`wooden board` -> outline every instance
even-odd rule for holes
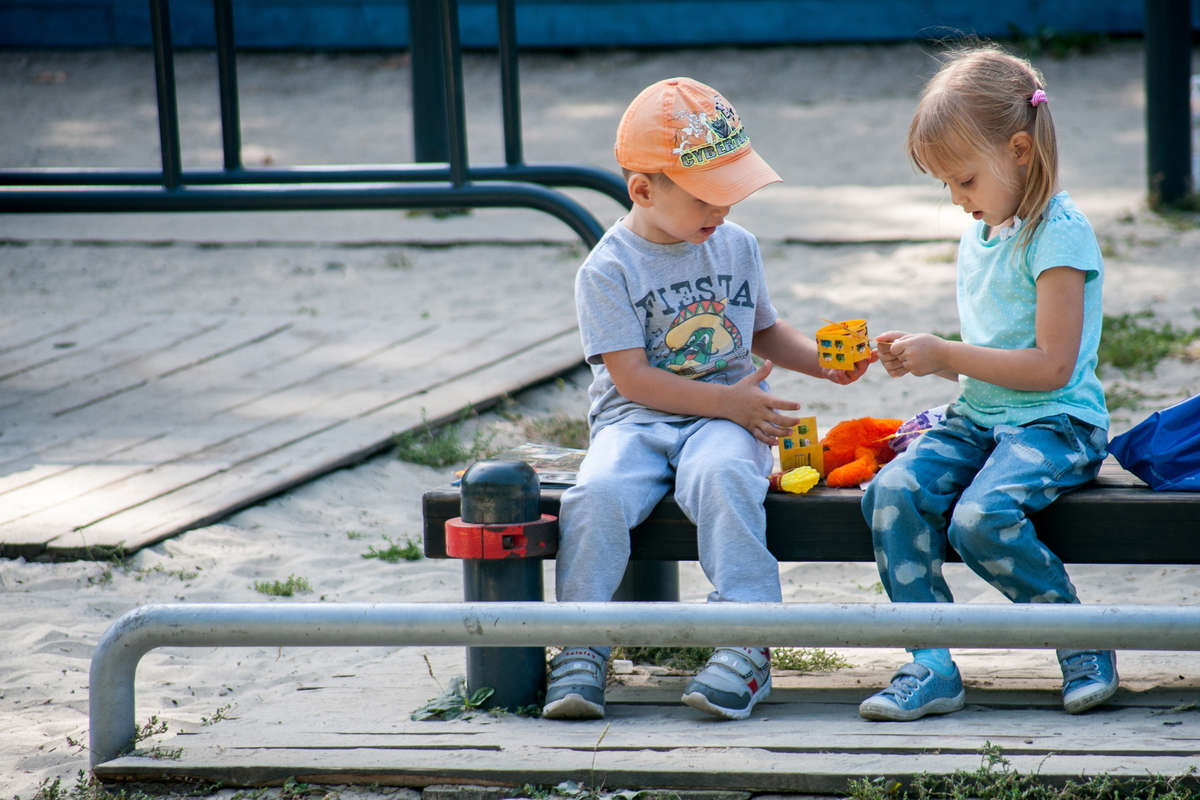
[[[413,722],[408,715],[432,695],[419,673],[338,676],[319,686],[298,686],[265,702],[239,706],[232,719],[156,742],[163,750],[180,749],[178,758],[154,758],[146,754],[116,758],[95,769],[102,780],[198,778],[230,786],[278,783],[289,777],[312,783],[366,782],[417,787],[445,783],[553,785],[569,779],[607,788],[722,788],[769,792],[841,793],[853,778],[910,778],[922,772],[940,774],[979,768],[985,746],[998,746],[1013,770],[1036,772],[1053,783],[1082,775],[1185,775],[1200,756],[1200,713],[1194,710],[1195,687],[1119,693],[1113,706],[1076,717],[1062,711],[1054,678],[1043,675],[1019,691],[968,687],[968,707],[959,713],[907,723],[874,723],[859,719],[856,709],[865,692],[848,678],[776,675],[776,690],[746,721],[721,722],[677,702],[686,678],[674,676],[634,680],[634,685],[610,687],[607,718],[602,721],[555,721],[483,714],[468,720]],[[868,675],[868,685],[886,678]]]
[[[476,319],[448,325],[415,318],[405,324],[264,315],[194,315],[176,313],[60,318],[33,316],[0,355],[0,556],[36,558],[106,557],[114,552],[131,551],[217,519],[275,493],[387,449],[394,435],[419,425],[450,419],[467,408],[483,409],[502,396],[574,368],[581,360],[574,319]]]
[[[1194,539],[1200,527],[1200,493],[1153,491],[1113,461],[1107,461],[1095,483],[1064,496],[1033,518],[1040,537],[1067,563],[1166,564],[1195,564],[1200,558]],[[862,490],[818,487],[803,495],[769,493],[766,500],[768,546],[780,561],[874,561],[870,532],[861,513]],[[631,535],[631,558],[651,560],[697,560],[696,529],[669,495]],[[459,514],[460,501],[457,488],[448,486],[427,491],[423,497],[424,551],[431,558],[445,557],[444,521]],[[557,515],[563,489],[546,487],[541,494],[541,512]],[[959,560],[952,548],[947,553],[948,560]]]

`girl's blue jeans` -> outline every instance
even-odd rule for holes
[[[987,429],[951,412],[943,423],[920,436],[896,459],[884,466],[868,486],[861,507],[872,532],[874,551],[882,583],[890,599],[897,602],[953,602],[952,592],[941,574],[948,543],[970,568],[1014,602],[1079,602],[1061,560],[1040,541],[1028,516],[1048,506],[1057,497],[1094,479],[1106,454],[1107,431],[1063,415],[1040,419],[1022,426],[1000,425]]]

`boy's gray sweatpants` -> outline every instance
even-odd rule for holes
[[[709,601],[778,602],[781,598],[778,564],[765,546],[765,514],[763,506],[772,462],[771,450],[736,423],[721,419],[704,418],[693,422],[613,423],[594,433],[576,483],[563,494],[560,506],[560,539],[556,565],[556,597],[561,601],[610,601],[622,578],[630,553],[629,530],[643,521],[673,485],[677,504],[698,529],[699,562],[714,588]]]

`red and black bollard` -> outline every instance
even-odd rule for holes
[[[523,461],[482,461],[473,464],[461,479],[461,516],[445,522],[446,555],[463,560],[464,600],[468,602],[543,601],[542,556],[553,555],[557,549],[557,517],[540,513],[540,489],[536,472]],[[467,652],[467,681],[469,693],[488,686],[495,691],[485,705],[512,709],[541,704],[545,691],[546,669],[544,648],[468,647]]]

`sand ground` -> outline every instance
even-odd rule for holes
[[[953,244],[966,221],[932,182],[905,164],[901,145],[911,108],[933,61],[918,45],[898,45],[528,55],[522,61],[525,155],[529,162],[575,162],[610,168],[612,132],[623,105],[644,85],[664,76],[689,73],[721,89],[739,107],[757,147],[786,179],[739,206],[733,217],[759,234],[775,303],[786,320],[806,330],[827,319],[868,318],[873,329],[955,331]],[[505,313],[535,313],[540,303],[571,303],[571,276],[583,252],[565,226],[531,211],[488,211],[444,220],[394,213],[7,216],[0,219],[0,306],[6,313],[35,304],[49,315],[84,303],[119,313],[166,313],[181,308],[240,314],[259,308],[384,317],[409,303],[438,318],[482,312],[491,298],[507,298]],[[87,742],[87,666],[97,639],[117,616],[143,603],[267,600],[253,584],[303,576],[313,589],[298,599],[329,602],[450,601],[461,598],[460,567],[452,561],[383,562],[363,555],[420,536],[420,494],[466,464],[430,469],[388,456],[340,471],[222,521],[139,552],[119,563],[0,561],[0,795],[31,798],[48,779],[73,780],[88,758],[73,742]],[[1157,319],[1192,329],[1200,324],[1200,224],[1195,217],[1156,215],[1145,208],[1142,54],[1139,42],[1108,44],[1098,53],[1042,62],[1059,130],[1065,185],[1092,219],[1106,252],[1106,313],[1153,312]],[[407,60],[401,55],[291,55],[247,55],[240,60],[246,162],[284,164],[405,161],[411,157]],[[0,52],[0,163],[4,166],[155,166],[156,151],[148,53]],[[383,649],[309,651],[250,648],[152,652],[139,667],[138,719],[157,715],[175,731],[274,697],[300,683],[385,660],[425,670],[418,653]],[[848,389],[779,373],[774,391],[804,403],[825,430],[839,420],[866,415],[903,417],[953,398],[953,385],[935,378],[892,380],[879,369]],[[1116,434],[1155,410],[1200,392],[1200,367],[1194,359],[1171,357],[1146,370],[1104,371]],[[587,372],[579,368],[461,426],[465,442],[478,430],[495,446],[522,441],[528,420],[585,416]],[[1196,567],[1073,569],[1084,602],[1200,603]],[[209,55],[184,53],[178,66],[185,165],[220,165],[214,69]],[[789,564],[781,569],[789,601],[878,601],[874,567]],[[495,64],[475,54],[465,62],[473,162],[501,161]],[[1121,657],[1127,681],[1150,683],[1198,664],[1191,655],[1133,653]],[[1040,666],[1044,652],[967,654],[969,679]],[[884,680],[904,653],[846,649],[845,657]],[[970,573],[949,569],[960,602],[997,602],[1000,597]],[[683,599],[701,601],[708,585],[694,565],[684,565]],[[621,212],[611,200],[574,192],[607,225]]]

